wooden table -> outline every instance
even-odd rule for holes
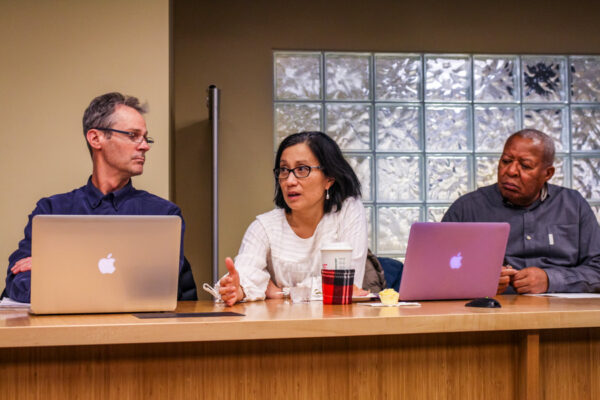
[[[224,317],[141,319],[129,314],[45,316],[29,316],[25,310],[0,310],[0,399],[54,398],[67,399],[141,398],[147,399],[205,398],[216,399],[322,398],[357,399],[515,399],[600,399],[600,299],[563,299],[520,296],[499,296],[501,309],[477,309],[464,307],[465,301],[422,302],[422,307],[400,308],[376,308],[363,305],[325,306],[319,303],[291,304],[286,301],[270,301],[240,304],[230,308],[208,302],[181,302],[176,312],[235,311],[246,316]]]

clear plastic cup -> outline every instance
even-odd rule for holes
[[[290,270],[288,274],[289,285],[290,283],[289,289],[290,297],[293,303],[299,303],[308,302],[311,300],[312,288],[312,280],[311,271],[303,268],[299,269]]]
[[[309,302],[311,298],[311,286],[297,285],[299,286],[290,287],[290,297],[293,303],[298,303]]]

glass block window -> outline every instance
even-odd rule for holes
[[[321,130],[335,139],[361,181],[368,220],[370,247],[377,254],[403,259],[411,223],[419,221],[440,221],[449,205],[461,195],[495,182],[497,165],[505,140],[512,132],[529,127],[542,130],[554,138],[557,154],[555,164],[556,172],[551,182],[579,190],[589,202],[600,221],[600,56],[369,53],[278,51],[274,53],[274,149],[286,135],[303,130]]]

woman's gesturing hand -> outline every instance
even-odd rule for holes
[[[238,272],[235,268],[233,260],[228,256],[225,260],[225,264],[228,271],[228,275],[224,276],[220,281],[219,291],[221,298],[226,304],[226,305],[231,306],[240,301],[244,298],[244,293],[240,285],[240,280]]]

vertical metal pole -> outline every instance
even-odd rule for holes
[[[212,245],[212,253],[213,257],[212,264],[212,277],[213,283],[217,282],[219,278],[218,268],[219,264],[219,251],[218,212],[218,154],[219,120],[220,90],[214,85],[210,85],[208,89],[208,100],[207,104],[209,111],[209,119],[211,123],[212,137],[212,225],[212,232],[213,236]]]

